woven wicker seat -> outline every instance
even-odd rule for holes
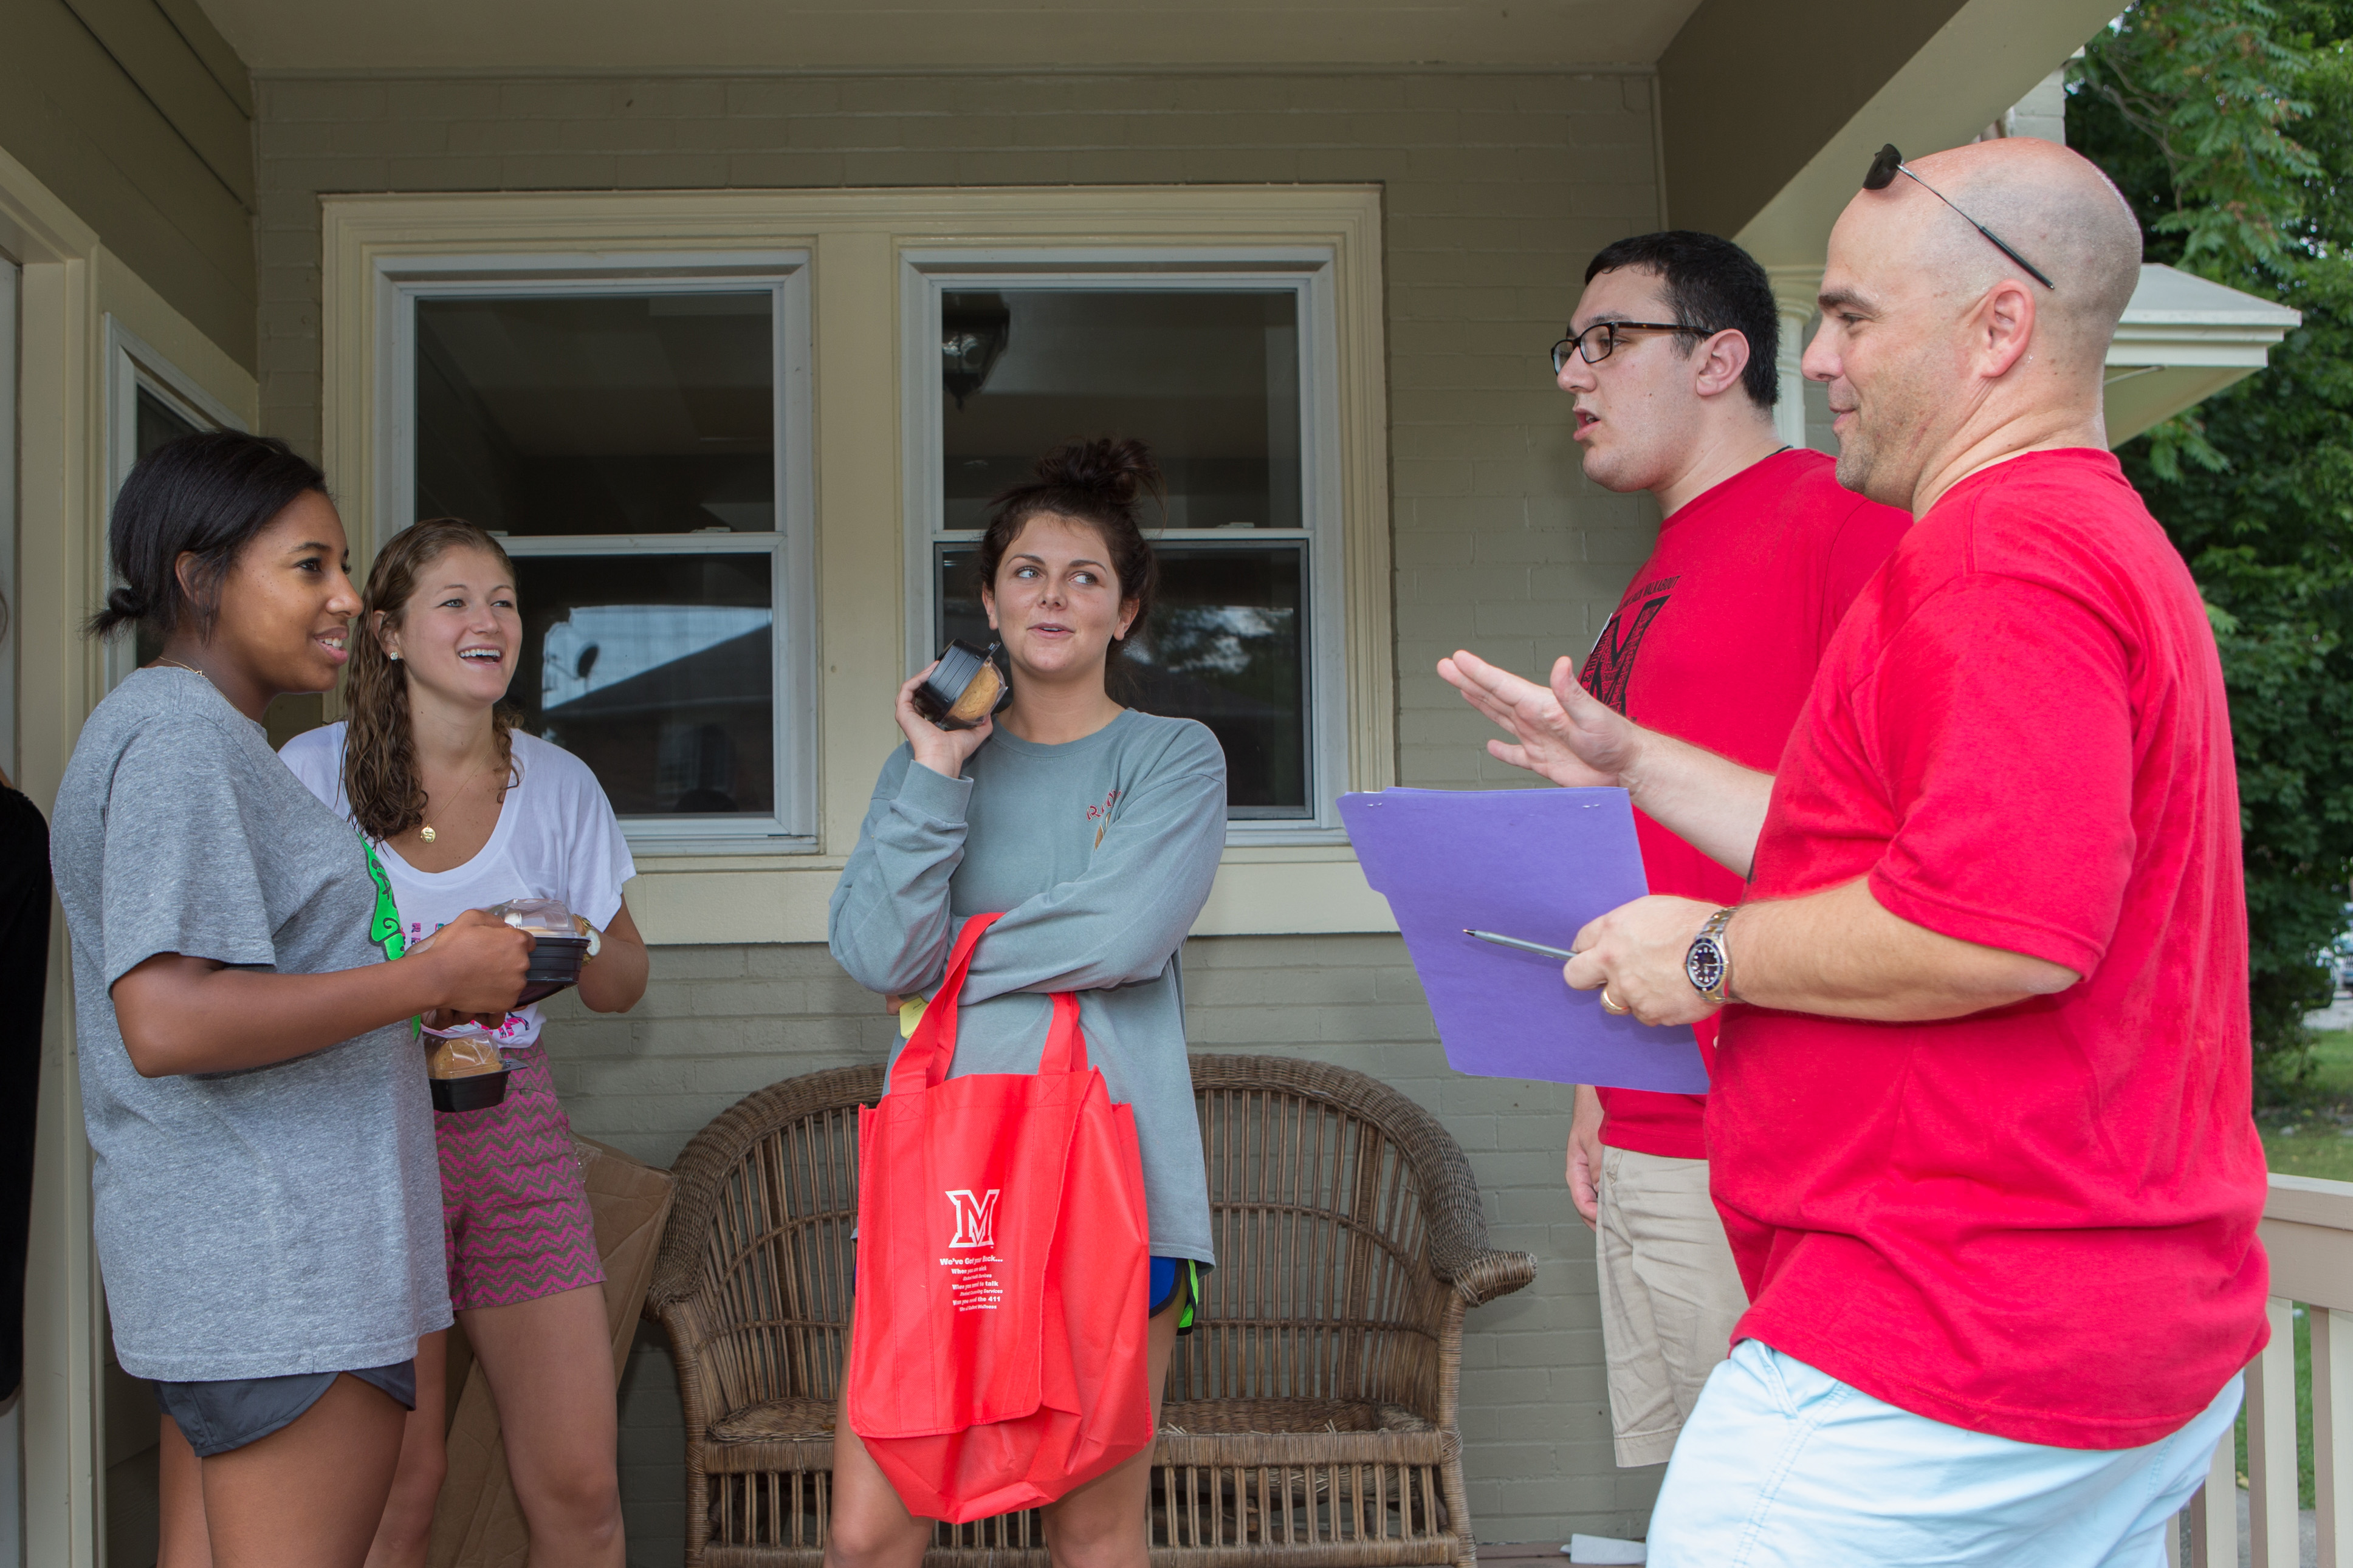
[[[1457,1401],[1462,1312],[1532,1280],[1533,1256],[1488,1248],[1479,1194],[1461,1150],[1426,1110],[1364,1074],[1325,1064],[1257,1057],[1197,1056],[1191,1060],[1208,1175],[1219,1268],[1206,1275],[1198,1330],[1177,1342],[1155,1449],[1150,1524],[1155,1568],[1268,1568],[1473,1562],[1474,1538],[1463,1491]],[[845,1352],[856,1198],[856,1109],[880,1096],[883,1073],[874,1066],[812,1074],[749,1095],[697,1135],[672,1167],[679,1189],[645,1310],[668,1330],[678,1371],[687,1436],[688,1568],[816,1568],[822,1555],[836,1397]],[[926,1568],[1047,1568],[1038,1516],[1029,1512],[939,1531]]]

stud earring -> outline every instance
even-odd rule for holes
[[[393,662],[399,662],[401,658],[401,655],[396,651],[390,651],[387,657]]]

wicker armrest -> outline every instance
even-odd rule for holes
[[[1536,1259],[1531,1252],[1487,1249],[1456,1267],[1451,1283],[1466,1307],[1475,1307],[1525,1288],[1535,1279]]]
[[[1404,1152],[1419,1173],[1429,1231],[1428,1262],[1433,1275],[1450,1286],[1466,1305],[1476,1305],[1525,1287],[1534,1279],[1534,1255],[1489,1247],[1483,1201],[1475,1174],[1459,1143],[1428,1109],[1367,1075],[1331,1064],[1298,1059],[1211,1053],[1192,1056],[1192,1074],[1197,1089],[1276,1088],[1310,1096],[1371,1119]]]
[[[723,1185],[755,1143],[772,1131],[814,1113],[874,1103],[882,1089],[882,1070],[880,1064],[827,1070],[781,1081],[745,1097],[710,1123],[690,1142],[670,1168],[677,1192],[644,1309],[647,1318],[656,1318],[662,1303],[685,1300],[705,1289],[703,1257]]]

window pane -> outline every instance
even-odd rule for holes
[[[773,725],[774,645],[771,557],[765,554],[522,557],[517,562],[524,637],[512,701],[523,710],[526,726],[587,762],[621,816],[712,813],[771,816],[776,808]]]
[[[143,459],[160,447],[173,440],[197,432],[200,427],[142,384],[137,388],[135,399],[135,442],[137,457]]]
[[[1199,720],[1216,733],[1228,757],[1229,815],[1236,817],[1311,816],[1306,761],[1305,550],[1301,544],[1250,548],[1171,542],[1157,547],[1161,583],[1146,627],[1129,646],[1124,679],[1113,677],[1113,695],[1144,711]],[[979,600],[976,552],[968,545],[938,547],[942,614],[937,642],[959,637],[984,647],[995,639]]]
[[[606,297],[570,293],[534,298],[425,299],[417,301],[417,517],[454,515],[512,534],[776,531],[772,295],[758,292]]]
[[[1139,437],[1151,446],[1166,476],[1168,528],[1301,527],[1297,295],[1290,290],[1178,290],[1009,289],[943,295],[944,526],[950,530],[979,529],[990,497],[1029,479],[1036,458],[1071,438],[1107,435]]]

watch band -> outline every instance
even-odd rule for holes
[[[1731,1002],[1732,964],[1724,934],[1738,906],[1718,909],[1707,921],[1688,949],[1685,963],[1686,978],[1704,999],[1719,1006]]]

